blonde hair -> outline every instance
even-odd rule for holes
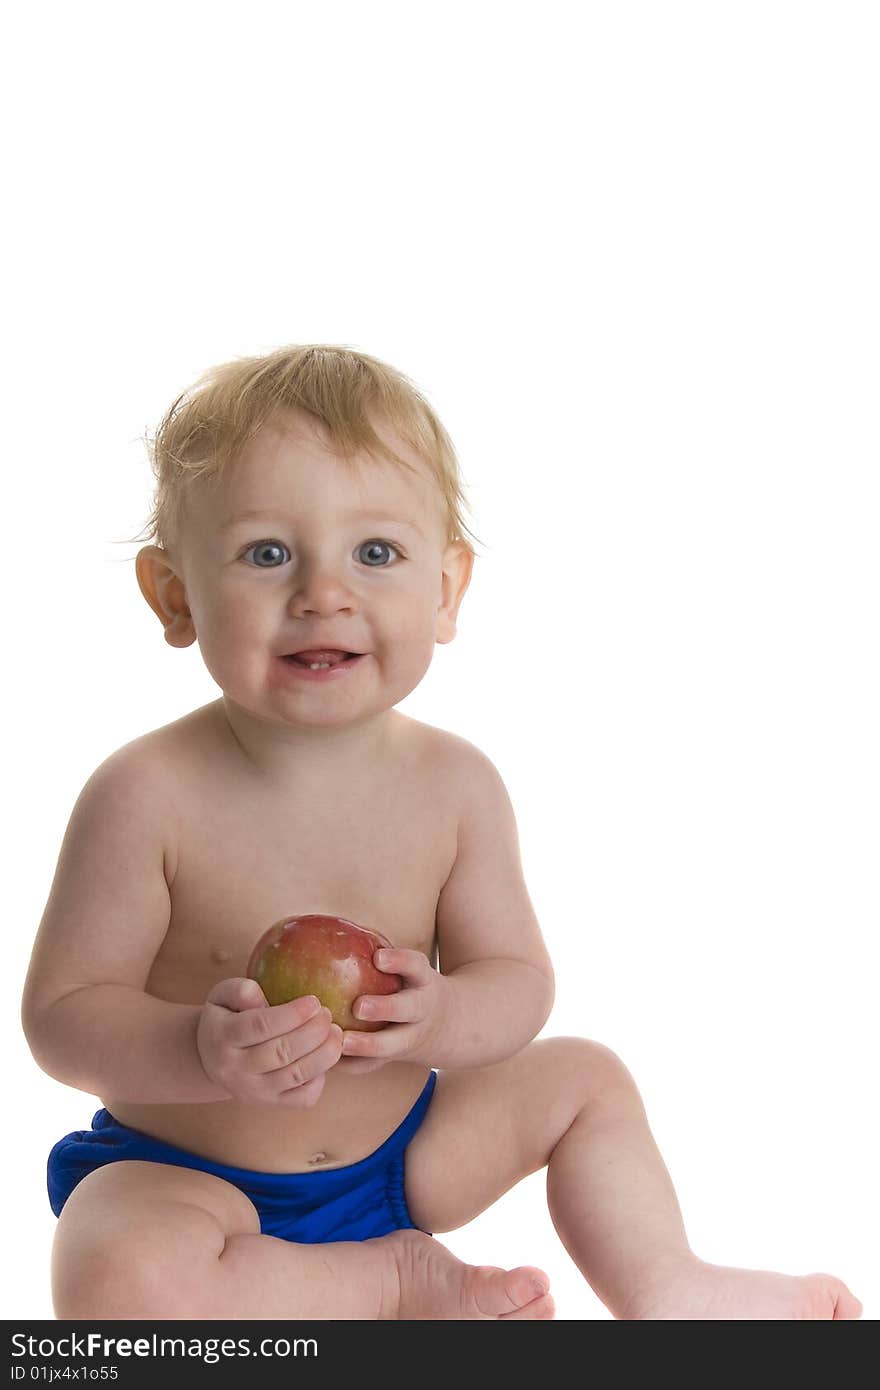
[[[344,345],[287,345],[264,355],[238,358],[209,369],[171,404],[152,439],[144,436],[156,484],[151,514],[143,531],[133,541],[153,539],[166,550],[178,543],[187,490],[196,479],[218,480],[254,434],[277,412],[294,407],[308,412],[326,427],[331,441],[347,461],[360,450],[416,473],[413,464],[400,456],[377,435],[370,414],[387,425],[426,462],[444,497],[448,524],[447,543],[458,540],[474,553],[468,536],[481,543],[463,520],[466,503],[458,461],[451,439],[429,403],[411,380],[384,362]]]

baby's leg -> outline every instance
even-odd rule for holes
[[[859,1317],[860,1306],[840,1281],[823,1274],[800,1279],[757,1271],[730,1270],[701,1262],[690,1249],[672,1182],[653,1138],[637,1088],[623,1062],[601,1044],[575,1037],[536,1041],[506,1061],[483,1068],[441,1072],[427,1117],[407,1149],[405,1188],[412,1221],[427,1230],[447,1232],[469,1221],[523,1177],[546,1166],[549,1211],[564,1245],[602,1302],[618,1319],[787,1319]]]
[[[95,1170],[76,1186],[59,1217],[52,1257],[52,1290],[58,1319],[302,1319],[369,1320],[407,1318],[532,1318],[550,1315],[532,1283],[541,1271],[481,1269],[466,1265],[423,1232],[401,1231],[377,1239],[305,1245],[261,1234],[257,1212],[247,1196],[218,1177],[196,1170],[142,1161],[118,1161]]]

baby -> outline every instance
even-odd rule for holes
[[[475,560],[462,517],[462,485],[449,435],[412,382],[384,363],[344,347],[296,346],[219,366],[173,403],[151,444],[157,487],[149,544],[136,555],[137,582],[174,648],[196,642],[221,698],[118,749],[88,779],[72,812],[27,977],[21,1017],[34,1058],[50,1076],[103,1100],[90,1129],[62,1137],[49,1155],[49,1196],[58,1220],[51,1267],[58,1319],[548,1319],[554,1315],[547,1275],[531,1265],[508,1270],[464,1264],[432,1236],[467,1223],[525,1176],[546,1166],[549,1209],[563,1246],[615,1319],[854,1319],[862,1305],[834,1276],[792,1276],[707,1264],[690,1250],[674,1191],[628,1068],[603,1044],[574,1037],[536,1039],[554,1003],[553,971],[522,875],[514,810],[492,762],[469,741],[405,716],[395,708],[426,676],[435,643],[450,643]],[[377,1031],[341,1031],[315,997],[271,1006],[245,969],[254,943],[279,918],[309,912],[336,915],[382,932],[394,945],[375,954],[375,967],[403,977],[398,993],[360,997],[354,1015],[386,1025]]]

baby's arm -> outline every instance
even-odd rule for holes
[[[474,1067],[491,1064],[514,1054],[534,1038],[549,1017],[554,995],[553,970],[524,880],[514,810],[501,777],[487,756],[464,740],[457,740],[461,759],[458,845],[455,863],[439,897],[436,916],[441,977],[419,953],[402,950],[384,951],[382,968],[402,974],[406,987],[397,994],[370,997],[370,1018],[397,1022],[402,1026],[369,1033],[347,1032],[343,1049],[347,1057],[416,1060],[438,1068]],[[410,1036],[416,1044],[407,1051],[400,1050]]]
[[[331,1039],[329,1018],[308,1010],[308,1000],[270,1009],[254,981],[227,981],[213,991],[205,1005],[167,1002],[144,992],[149,974],[170,922],[171,902],[163,865],[171,808],[164,775],[142,751],[127,746],[106,760],[89,779],[77,800],[65,835],[52,888],[33,950],[22,1003],[22,1024],[35,1060],[54,1079],[97,1096],[136,1103],[208,1102],[236,1097],[294,1105],[314,1103],[323,1084],[322,1073],[340,1057],[341,1032]]]

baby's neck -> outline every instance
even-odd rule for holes
[[[287,725],[257,717],[224,695],[215,704],[218,720],[237,745],[249,766],[269,783],[288,785],[294,776],[300,788],[312,778],[316,785],[326,787],[332,781],[350,782],[352,776],[382,764],[389,754],[400,716],[391,708],[362,721],[334,728],[308,727]]]

